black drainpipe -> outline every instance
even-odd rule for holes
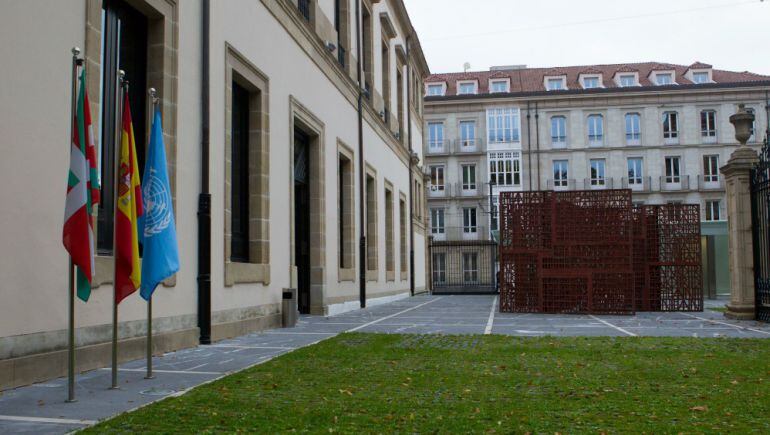
[[[536,135],[537,165],[537,191],[541,190],[540,171],[540,149],[539,144],[540,146],[539,139],[539,119],[538,104],[539,103],[535,102],[535,127]]]
[[[201,188],[198,205],[198,274],[197,278],[198,288],[198,324],[201,344],[211,344],[211,195],[209,191],[209,140],[210,136],[209,127],[209,32],[210,8],[209,0],[202,0],[201,19],[201,156]]]
[[[365,189],[365,170],[363,152],[363,97],[362,64],[361,60],[362,52],[361,22],[361,9],[360,4],[362,0],[356,0],[356,20],[357,50],[357,69],[358,91],[358,119],[359,177],[359,201],[360,223],[359,261],[360,301],[360,307],[365,309],[366,303],[366,240],[365,197],[364,193]]]
[[[412,188],[413,182],[413,159],[411,113],[411,99],[412,94],[411,85],[410,50],[410,43],[412,35],[411,34],[406,37],[406,66],[407,70],[406,74],[407,96],[407,123],[409,158],[408,168],[409,174],[408,178],[409,182],[409,229],[409,262],[410,284],[410,295],[414,297],[415,291],[414,256],[414,235],[413,212],[413,199],[414,189]]]
[[[532,177],[531,144],[531,126],[530,117],[531,119],[530,110],[530,102],[527,102],[527,113],[526,117],[527,121],[527,145],[528,159],[528,163],[529,171],[528,169],[529,185],[529,190],[532,191]]]

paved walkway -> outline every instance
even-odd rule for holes
[[[532,336],[542,335],[569,336],[581,335],[602,336],[770,337],[770,325],[753,322],[734,322],[725,320],[721,313],[708,310],[702,313],[643,313],[633,316],[501,314],[497,312],[496,296],[420,296],[332,317],[303,316],[297,328],[271,330],[219,342],[215,344],[170,353],[154,359],[156,379],[144,380],[144,360],[128,362],[120,367],[120,390],[109,390],[110,369],[90,371],[77,377],[77,403],[66,403],[66,378],[3,392],[0,396],[0,433],[63,433],[88,426],[98,421],[171,395],[180,394],[190,388],[253,365],[261,363],[298,348],[310,345],[343,332],[413,333],[422,334],[482,334],[487,333]],[[712,303],[706,305],[717,306],[724,303]]]

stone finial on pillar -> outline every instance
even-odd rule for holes
[[[749,129],[754,119],[754,115],[746,112],[742,103],[737,113],[730,117],[730,121],[736,128],[736,138],[742,145],[732,153],[726,165],[719,169],[725,177],[727,202],[729,262],[731,298],[727,306],[726,317],[736,319],[753,319],[755,315],[754,263],[751,200],[751,170],[758,163],[758,157],[755,151],[745,145],[750,136]]]

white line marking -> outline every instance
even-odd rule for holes
[[[222,372],[195,371],[179,370],[173,370],[153,369],[153,372],[158,373],[184,374],[189,374],[212,375],[222,375]],[[118,371],[131,372],[146,372],[146,368],[133,369],[125,368],[119,368]],[[103,368],[100,370],[111,370],[111,368]]]
[[[489,335],[491,334],[493,325],[495,312],[495,308],[497,304],[498,298],[496,295],[493,301],[489,316],[484,333],[485,335]]]
[[[266,331],[262,334],[267,335],[336,335],[339,333],[315,332],[278,332]]]
[[[208,363],[205,363],[198,365],[185,370],[186,371],[196,371],[194,370],[202,367],[208,365]]]
[[[443,298],[439,297],[428,301],[410,308],[401,311],[396,313],[367,323],[351,329],[350,329],[345,332],[353,332],[367,327],[383,321],[397,316],[404,313],[414,310],[423,306],[437,301]]]
[[[593,315],[588,316],[594,319],[623,333],[630,336],[637,336],[637,334],[631,332],[610,323]]]
[[[224,344],[222,345],[213,345],[210,347],[223,348],[231,348],[243,350],[246,349],[256,349],[277,350],[291,350],[296,349],[292,347],[272,346],[260,346],[238,345],[230,345]]]
[[[224,360],[219,362],[218,364],[220,365],[225,364],[234,360],[234,359],[231,358],[231,359]]]
[[[767,331],[746,327],[725,322],[714,319],[710,319],[693,315],[688,313],[680,313],[687,316],[704,321],[720,324],[732,327],[741,330],[747,330],[764,334],[770,335],[770,331]]]
[[[0,420],[13,421],[40,423],[72,424],[81,425],[93,425],[97,423],[97,421],[93,420],[65,419],[61,418],[28,417],[22,416],[0,415]]]

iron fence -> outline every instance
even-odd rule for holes
[[[496,243],[492,241],[432,241],[429,246],[431,265],[431,286],[433,294],[483,294],[496,292]]]

